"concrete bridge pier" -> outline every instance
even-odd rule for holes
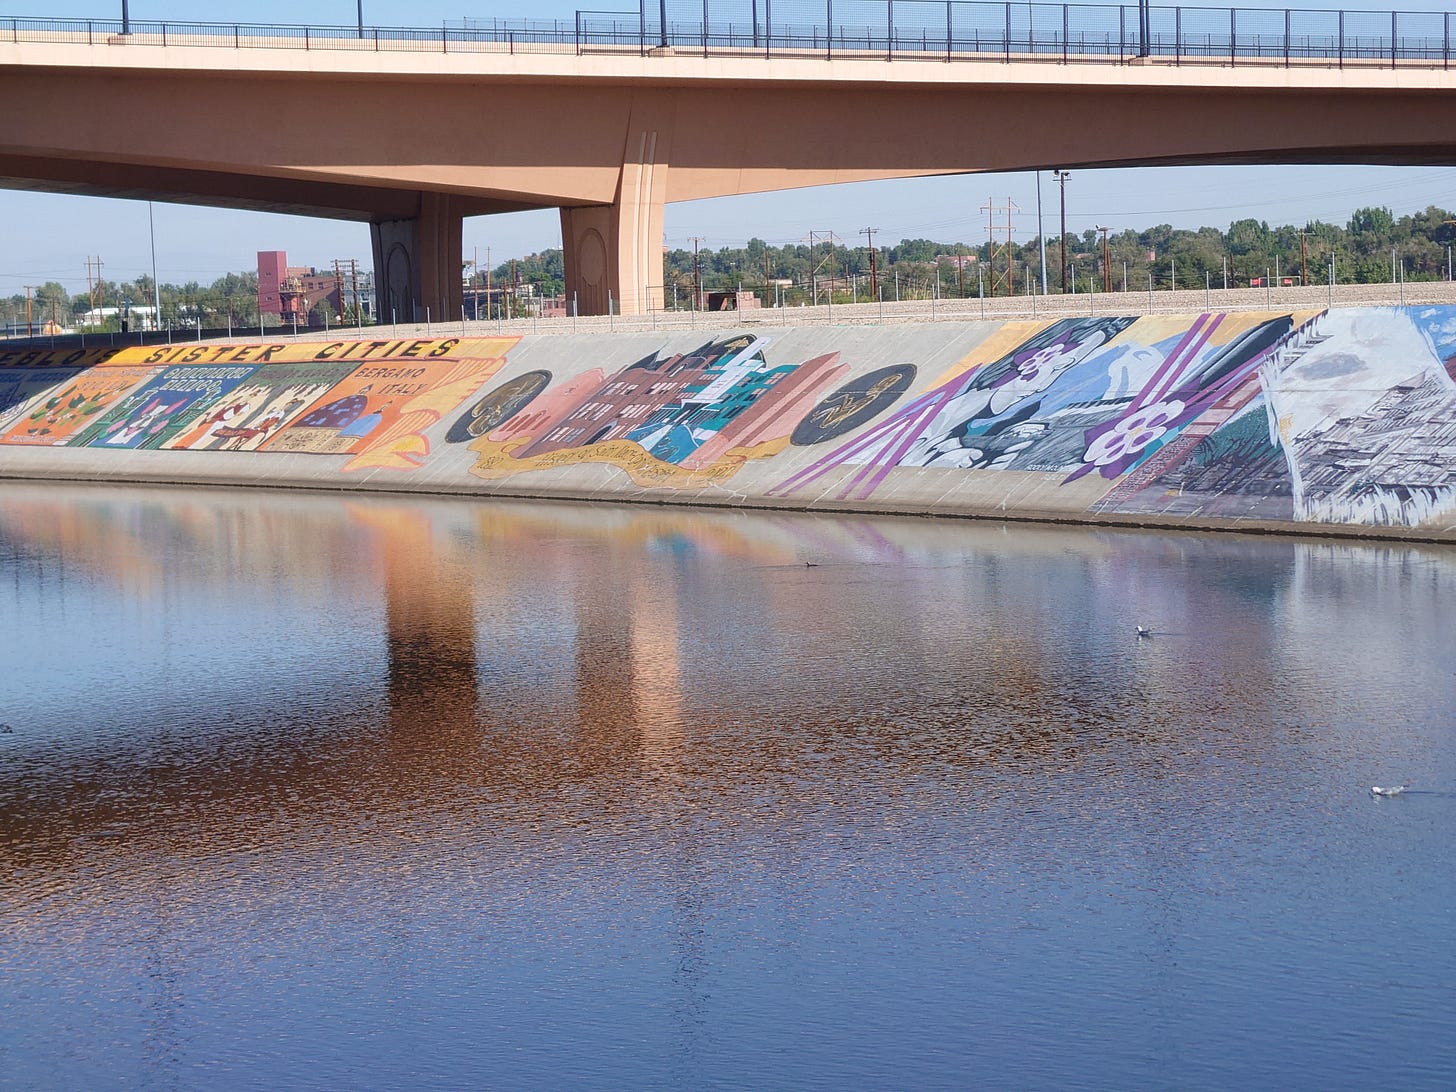
[[[580,315],[634,315],[664,308],[662,245],[671,125],[670,109],[654,104],[634,105],[614,202],[610,205],[567,207],[561,209],[567,308],[575,304]],[[650,109],[660,116],[643,118]]]
[[[462,253],[463,201],[454,195],[434,192],[420,192],[417,216],[406,219],[376,219],[370,224],[376,281],[376,321],[382,323],[458,320],[462,305]]]

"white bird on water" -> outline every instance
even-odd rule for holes
[[[1410,787],[1410,783],[1405,783],[1400,785],[1384,787],[1380,786],[1372,786],[1370,791],[1374,795],[1382,797],[1391,797],[1401,795]]]
[[[1147,638],[1152,636],[1152,631],[1142,625],[1138,625],[1136,629],[1138,639],[1139,638]]]

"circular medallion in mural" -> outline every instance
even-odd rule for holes
[[[917,373],[915,365],[906,363],[882,368],[855,379],[828,396],[800,421],[791,436],[791,443],[797,446],[809,446],[833,439],[870,420],[894,403],[909,388]]]
[[[521,410],[546,389],[552,378],[550,371],[538,370],[523,374],[496,387],[481,398],[453,423],[445,439],[450,443],[464,443],[484,435],[505,422]]]

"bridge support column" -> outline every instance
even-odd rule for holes
[[[462,303],[462,214],[459,200],[451,194],[421,192],[419,214],[411,219],[378,221],[371,225],[376,283],[376,323],[458,320]]]
[[[644,122],[642,109],[634,108],[616,199],[612,205],[562,208],[561,217],[568,310],[575,303],[581,315],[623,314],[632,315],[662,309],[664,300],[662,246],[671,117],[665,116]]]

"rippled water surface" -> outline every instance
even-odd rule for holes
[[[0,512],[0,1083],[8,1087],[630,1088],[1451,1088],[1456,1071],[1456,553],[1447,548],[941,522],[206,491],[4,485]],[[1406,780],[1406,795],[1377,800],[1369,786]]]

